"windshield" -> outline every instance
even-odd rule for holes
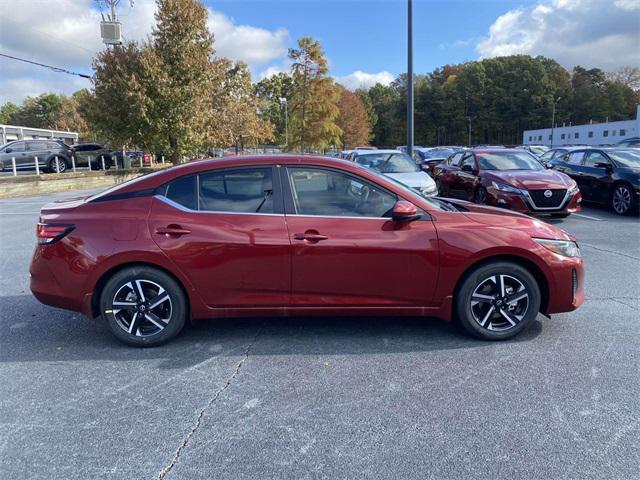
[[[358,155],[355,161],[363,166],[385,174],[392,173],[407,173],[420,171],[418,167],[412,159],[407,154],[401,153],[378,153],[374,154]]]
[[[539,161],[530,154],[526,152],[503,151],[505,152],[500,152],[480,153],[476,154],[480,170],[543,170],[544,168]]]
[[[623,167],[636,168],[640,168],[640,151],[626,150],[615,150],[613,151],[607,151],[608,155],[619,165]]]
[[[412,195],[417,196],[426,201],[435,209],[442,211],[451,211],[452,209],[448,204],[442,201],[432,197],[426,196],[416,189],[414,189],[392,177],[384,176],[379,172],[374,169],[370,172],[388,182],[392,183],[398,187],[403,191],[406,192],[408,198],[411,198]]]

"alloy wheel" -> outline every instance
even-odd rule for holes
[[[129,334],[139,337],[149,337],[157,334],[164,330],[169,323],[172,313],[172,303],[169,293],[159,284],[147,279],[136,279],[126,283],[117,290],[112,301],[112,313],[119,327]]]
[[[482,328],[492,331],[506,331],[517,326],[527,313],[529,306],[529,293],[523,283],[512,275],[493,275],[481,281],[473,291],[470,301],[470,308],[473,318]]]
[[[616,213],[621,214],[625,214],[629,210],[631,203],[631,192],[628,187],[622,185],[618,186],[614,192],[613,199],[613,207]]]

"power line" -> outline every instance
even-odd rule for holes
[[[48,65],[21,58],[1,53],[0,52],[0,56],[35,65],[50,69],[55,72],[60,73],[64,73],[78,76],[84,78],[91,79],[92,77],[88,75],[80,73],[74,72],[58,67]]]

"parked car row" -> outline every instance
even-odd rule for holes
[[[73,164],[78,168],[102,169],[104,160],[104,168],[109,169],[115,164],[120,168],[128,168],[129,166],[150,165],[152,160],[151,154],[138,150],[129,150],[124,153],[120,150],[113,151],[107,146],[96,143],[81,143],[70,145],[65,144],[62,140],[50,139],[40,140],[22,140],[12,141],[0,147],[0,171],[13,170],[13,161],[17,170],[32,170],[36,168],[36,157],[38,161],[38,168],[44,172],[57,172],[62,173],[72,168]]]

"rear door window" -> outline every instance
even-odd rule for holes
[[[199,175],[199,209],[205,211],[240,213],[274,213],[274,206],[272,172],[271,166],[266,168],[244,169],[232,171],[216,171]]]

